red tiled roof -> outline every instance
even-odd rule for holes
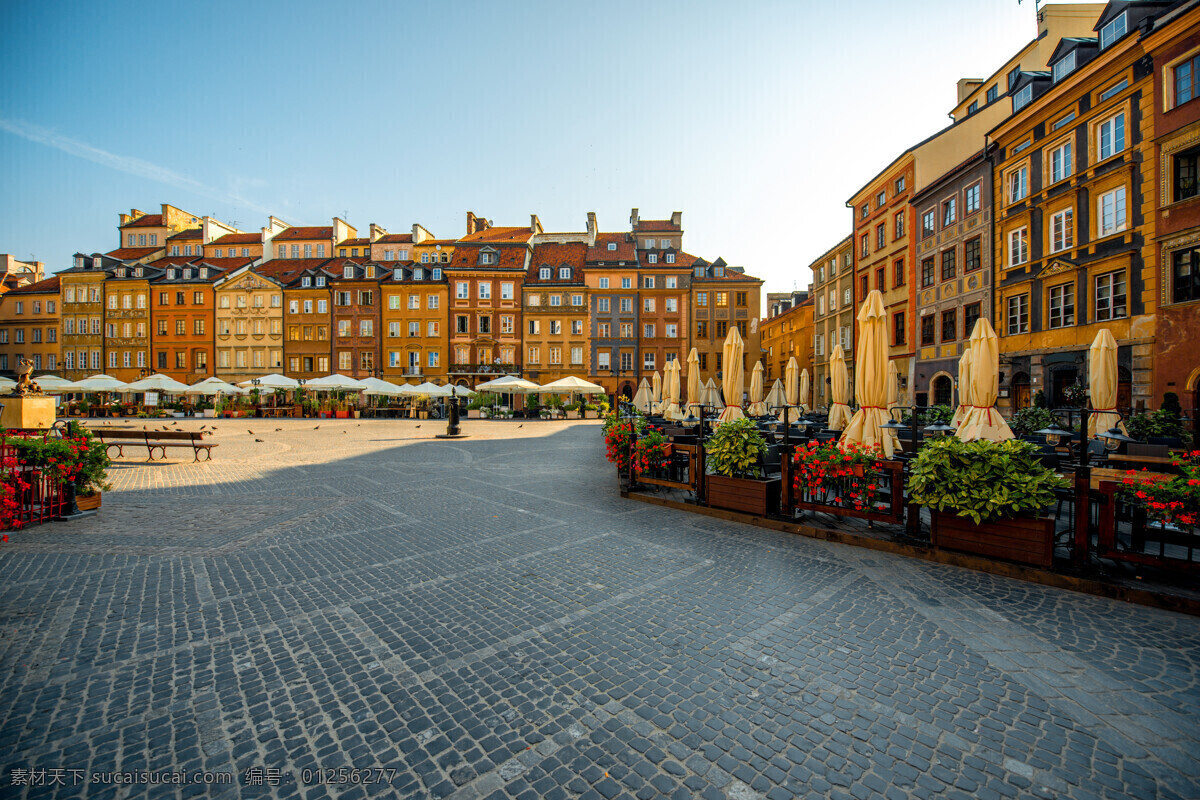
[[[338,247],[355,246],[368,246],[372,243],[369,238],[353,238],[342,241],[337,244]]]
[[[539,277],[539,271],[542,266],[552,267],[552,278],[548,282],[557,282],[558,268],[562,266],[568,266],[578,270],[582,270],[588,248],[587,243],[579,242],[577,243],[544,243],[535,245],[526,280],[528,282],[542,282]],[[573,279],[576,283],[582,279],[582,273],[576,272]]]
[[[444,247],[447,246],[452,246],[456,244],[458,240],[450,239],[428,239],[415,245],[421,247],[441,245]]]
[[[678,232],[682,229],[680,225],[673,224],[671,220],[640,220],[635,227],[636,232],[640,233],[645,232]]]
[[[333,227],[294,227],[286,229],[274,237],[276,241],[316,239],[330,240],[333,236]]]
[[[459,244],[468,243],[486,243],[499,244],[508,243],[512,244],[519,243],[527,243],[533,235],[528,227],[493,227],[486,230],[467,235],[458,241]]]
[[[7,294],[44,293],[55,293],[59,291],[60,285],[60,279],[58,275],[53,275],[40,281],[11,289]]]
[[[388,234],[379,238],[375,243],[412,243],[413,237],[411,233],[405,234]]]
[[[194,260],[196,264],[203,264],[212,266],[223,271],[227,271],[239,268],[258,259],[252,257],[233,257],[229,258],[198,258]]]
[[[147,214],[125,224],[120,228],[137,227],[148,227],[161,226],[164,224],[162,214]]]
[[[464,247],[461,243],[456,248],[450,263],[443,266],[449,269],[470,270],[478,269],[491,270],[522,270],[526,269],[525,258],[528,251],[526,245],[516,246],[497,246],[493,244],[483,244],[473,243]],[[479,264],[480,251],[486,247],[491,247],[497,254],[498,263],[483,265]]]
[[[285,283],[300,273],[305,271],[319,269],[331,259],[324,258],[312,258],[308,259],[274,259],[261,265],[254,270],[257,274],[275,279]]]
[[[117,249],[104,254],[112,258],[124,260],[136,260],[144,257],[162,249],[161,247],[142,247],[130,248],[126,247]]]
[[[160,268],[171,266],[178,266],[192,262],[198,259],[198,256],[193,256],[184,255],[180,256],[170,256],[159,259],[153,262],[154,266]]]
[[[607,262],[635,262],[637,257],[633,241],[624,233],[597,233],[594,247],[587,248],[586,261],[590,263],[602,261]],[[609,251],[608,246],[609,242],[615,242],[617,246],[616,250]]]
[[[179,239],[180,240],[189,240],[202,238],[203,232],[201,228],[194,228],[190,229],[185,229],[167,237],[168,241]]]
[[[251,244],[262,244],[262,238],[261,233],[231,233],[220,237],[209,244],[214,245]]]

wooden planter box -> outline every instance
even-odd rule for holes
[[[709,506],[761,516],[780,512],[781,478],[756,479],[748,478],[731,478],[709,473],[706,477],[706,498]]]
[[[96,492],[89,496],[78,495],[76,499],[78,508],[82,511],[98,509],[101,507],[102,497],[102,492]]]
[[[968,518],[931,509],[931,543],[934,547],[953,550],[1047,568],[1053,565],[1055,519],[1024,517],[996,520],[978,525]]]

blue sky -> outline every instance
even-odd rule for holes
[[[45,260],[51,272],[68,266],[72,253],[115,248],[117,213],[135,207],[154,212],[163,201],[257,231],[271,213],[291,224],[323,224],[342,213],[365,234],[372,221],[396,232],[418,221],[442,238],[463,235],[467,209],[503,224],[523,225],[536,212],[547,230],[583,230],[587,211],[596,211],[603,230],[626,230],[632,206],[648,219],[682,211],[688,252],[745,266],[773,291],[808,285],[807,264],[851,230],[845,200],[904,148],[948,123],[958,77],[984,77],[1037,34],[1032,0],[846,0],[842,2],[521,2],[174,3],[10,2],[0,6],[0,252]]]

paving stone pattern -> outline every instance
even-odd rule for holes
[[[509,798],[980,798],[1200,798],[1200,620],[621,500],[595,424],[466,422],[469,440],[435,441],[438,424],[395,421],[187,420],[176,428],[217,427],[215,459],[209,464],[121,462],[98,517],[18,532],[0,554],[0,707],[1,797],[430,797],[474,800]],[[113,770],[210,770],[233,775],[229,785],[117,786],[85,781]],[[12,785],[13,770],[70,770],[62,787]]]

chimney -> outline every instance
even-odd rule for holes
[[[674,211],[671,215],[671,221],[672,225],[681,228],[681,222],[682,212],[678,211]]]
[[[638,208],[634,207],[631,212],[630,221],[631,229],[635,229],[639,221]]]
[[[587,230],[589,246],[594,246],[597,234],[597,218],[595,212],[588,212],[587,217]]]
[[[983,80],[974,78],[963,78],[957,81],[957,100],[956,104],[960,104],[973,92],[977,89],[982,86]]]
[[[477,232],[477,221],[473,211],[467,211],[466,235],[471,235]]]
[[[420,244],[428,239],[434,238],[430,232],[418,223],[414,223],[412,227],[412,240],[413,244]]]
[[[533,235],[537,235],[543,232],[541,224],[536,214],[531,214],[530,233]]]
[[[370,241],[373,243],[383,236],[387,235],[388,231],[379,226],[374,223],[370,223]]]

